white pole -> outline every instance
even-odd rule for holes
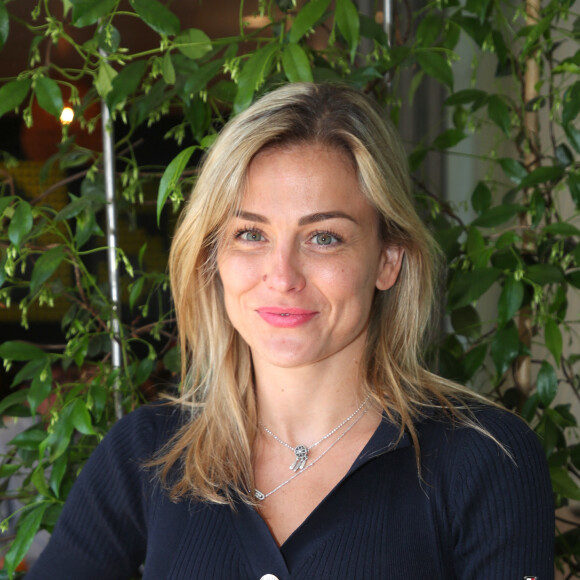
[[[109,286],[109,291],[112,307],[112,312],[110,321],[112,332],[111,348],[112,356],[112,366],[115,371],[122,368],[122,356],[120,340],[121,334],[119,277],[117,255],[118,240],[117,235],[117,216],[115,196],[115,170],[114,147],[114,134],[109,109],[105,102],[101,100],[103,151],[103,161],[105,182],[107,255]],[[114,381],[114,395],[115,413],[117,420],[123,417],[119,377]]]

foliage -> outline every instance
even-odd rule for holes
[[[443,0],[427,5],[407,23],[404,2],[395,3],[398,16],[392,44],[374,16],[361,14],[351,0],[260,1],[257,16],[266,17],[262,28],[248,28],[241,16],[238,35],[211,39],[200,29],[183,27],[169,6],[157,0],[39,1],[24,23],[12,15],[10,0],[0,0],[0,47],[9,46],[16,22],[31,34],[29,66],[14,78],[1,79],[0,116],[16,111],[30,125],[38,108],[57,118],[65,103],[74,106],[77,128],[64,126],[58,150],[41,171],[43,180],[55,166],[69,175],[32,198],[19,191],[9,173],[14,160],[6,154],[0,202],[0,302],[7,308],[18,301],[22,326],[27,327],[29,315],[65,302],[69,307],[61,322],[62,345],[10,340],[0,345],[0,355],[11,374],[11,391],[0,403],[0,417],[34,417],[32,425],[13,439],[0,465],[0,484],[5,493],[12,478],[23,475],[23,483],[11,494],[22,502],[16,536],[6,555],[6,570],[10,577],[39,529],[51,531],[69,490],[84,461],[118,416],[152,396],[150,384],[173,384],[177,368],[174,330],[164,266],[151,268],[147,244],[136,251],[116,248],[122,288],[123,315],[116,310],[97,260],[105,256],[103,156],[99,150],[82,145],[78,134],[98,129],[100,114],[94,105],[103,99],[122,134],[115,142],[120,213],[136,225],[149,207],[163,230],[169,227],[195,177],[195,164],[228,117],[245,109],[260,93],[283,82],[341,80],[357,86],[383,103],[396,123],[403,99],[396,93],[403,72],[412,77],[409,99],[429,76],[446,92],[445,113],[453,122],[433,139],[415,145],[410,157],[419,202],[449,262],[445,308],[450,325],[428,355],[442,374],[468,384],[492,386],[487,394],[520,411],[540,435],[550,464],[557,506],[579,498],[580,445],[574,442],[578,424],[568,401],[580,398],[574,293],[580,286],[580,230],[574,223],[580,207],[580,19],[573,12],[574,0],[552,0],[525,21],[524,4],[505,0]],[[485,176],[462,197],[470,204],[468,215],[442,198],[421,176],[421,164],[430,151],[453,152],[465,140],[483,132],[490,134],[494,145],[480,157],[487,164]],[[497,61],[496,84],[480,84],[475,63],[472,86],[456,91],[453,64],[458,40],[466,37],[482,56]],[[184,149],[170,163],[144,164],[137,157],[140,130],[167,121],[166,142]],[[578,527],[556,536],[558,564],[580,578]],[[156,44],[140,53],[123,44],[123,21],[145,23]],[[80,57],[79,67],[67,69],[49,57],[51,44],[68,43]],[[497,311],[483,315],[477,307],[486,294],[497,293]],[[532,98],[523,84],[535,62],[541,71]],[[49,199],[59,185],[68,189],[68,199],[60,207]],[[121,344],[122,367],[111,364],[111,341]],[[87,80],[91,90],[79,94],[78,82]],[[560,56],[561,46],[574,47],[570,56]],[[542,133],[531,124],[537,115],[541,119]],[[112,320],[116,318],[122,327],[117,337]]]

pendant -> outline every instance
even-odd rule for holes
[[[304,445],[297,445],[293,450],[295,454],[295,460],[293,464],[289,468],[294,471],[302,470],[306,464],[308,457],[309,449]]]
[[[258,489],[254,489],[254,494],[257,500],[262,501],[265,499],[265,494],[258,490]]]

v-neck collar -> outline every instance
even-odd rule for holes
[[[302,562],[314,556],[322,544],[328,541],[346,525],[346,521],[329,527],[328,522],[336,508],[333,500],[344,482],[363,466],[378,456],[411,446],[411,439],[406,432],[398,442],[399,428],[384,414],[377,428],[346,474],[329,493],[294,531],[279,548],[265,521],[253,507],[240,503],[235,511],[231,511],[232,523],[244,551],[248,556],[249,564],[258,578],[266,572],[274,575],[281,580],[290,578],[293,562]],[[363,498],[353,498],[352,509],[356,509],[356,503]]]

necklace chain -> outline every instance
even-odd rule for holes
[[[310,463],[296,472],[296,473],[269,492],[264,494],[256,488],[254,491],[255,498],[259,501],[263,501],[268,497],[289,483],[308,469],[312,467],[330,451],[362,418],[367,412],[366,408],[363,413],[342,433],[315,459]],[[366,403],[368,399],[368,396],[363,403],[347,421],[343,422],[343,425],[357,414],[363,407]],[[328,435],[315,444],[317,445],[325,439],[330,435]],[[337,430],[336,428],[333,432]]]
[[[355,417],[363,408],[369,399],[370,395],[367,396],[358,408],[354,412],[328,433],[316,442],[309,446],[301,444],[293,446],[280,438],[261,422],[259,424],[264,430],[270,436],[279,443],[293,451],[295,455],[295,461],[290,467],[291,470],[296,471],[304,469],[308,460],[309,451],[330,437]]]

